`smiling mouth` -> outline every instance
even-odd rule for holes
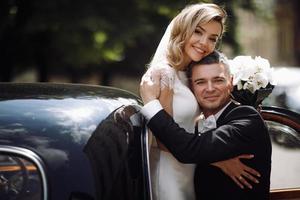
[[[218,96],[206,96],[208,97],[204,97],[204,99],[209,100],[214,100],[218,98]]]
[[[199,53],[200,54],[205,54],[205,51],[198,47],[194,46],[195,51]]]

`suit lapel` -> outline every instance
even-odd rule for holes
[[[218,127],[223,124],[223,122],[229,112],[234,108],[238,106],[239,105],[234,104],[236,103],[231,102],[222,113],[218,119],[217,122],[217,127]]]

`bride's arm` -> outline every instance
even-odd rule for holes
[[[172,68],[168,66],[164,66],[164,67],[153,68],[149,68],[147,72],[145,73],[149,75],[150,77],[152,73],[159,73],[160,75],[160,85],[161,83],[160,90],[160,95],[158,99],[160,102],[163,108],[172,116],[173,116],[173,91],[175,75],[175,70]],[[156,145],[156,143],[158,147],[163,150],[168,151],[166,147],[155,138],[155,140],[153,136],[153,135],[149,129],[149,146]]]
[[[160,95],[159,100],[162,106],[165,110],[167,112],[172,116],[173,114],[173,110],[172,106],[173,100],[173,89],[167,88],[162,88],[161,91]],[[157,138],[156,139],[157,144],[160,149],[165,151],[169,151]]]
[[[169,67],[165,68],[160,70],[161,78],[161,88],[160,93],[159,100],[162,106],[165,110],[166,112],[172,116],[173,116],[173,89],[174,85],[175,71],[173,68]],[[165,151],[169,151],[168,150],[156,137],[157,144],[160,149]]]
[[[253,158],[253,155],[241,155],[230,159],[213,163],[211,165],[215,166],[219,168],[235,182],[239,187],[243,189],[244,187],[245,186],[251,189],[252,189],[252,185],[247,181],[250,180],[255,183],[259,183],[256,177],[260,177],[260,175],[257,171],[250,167],[249,167],[241,162],[240,159],[249,159]]]
[[[167,88],[162,88],[160,94],[159,100],[162,106],[166,112],[172,116],[173,114],[173,110],[172,106],[173,102],[173,89]]]

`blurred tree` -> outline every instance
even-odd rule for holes
[[[109,85],[110,77],[113,73],[140,75],[144,72],[146,63],[148,63],[170,20],[188,3],[194,3],[200,1],[164,0],[91,0],[87,1],[73,0],[0,0],[0,37],[1,81],[11,81],[13,74],[29,68],[36,68],[39,76],[37,81],[49,81],[49,74],[58,73],[68,75],[73,82],[79,82],[80,76],[89,73],[98,73],[102,75],[102,85]],[[235,52],[239,52],[239,47],[235,39],[235,31],[236,17],[233,10],[237,6],[252,8],[252,0],[241,1],[217,0],[215,1],[205,1],[224,5],[229,15],[228,33],[223,40],[225,44],[231,45]]]

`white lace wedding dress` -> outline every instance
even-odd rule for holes
[[[179,162],[173,157],[171,153],[164,151],[160,150],[155,146],[151,148],[150,157],[151,176],[153,196],[154,200],[195,200],[194,183],[194,174],[195,164],[183,164]],[[188,81],[185,72],[181,71],[175,73],[173,87],[174,91],[173,102],[173,117],[176,122],[183,128],[192,133],[194,132],[194,120],[197,115],[199,115],[199,110],[197,102],[193,94],[188,87]]]

